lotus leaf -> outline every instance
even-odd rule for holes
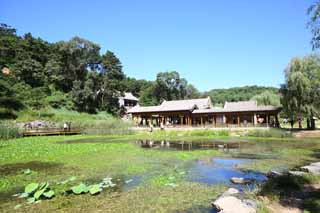
[[[54,191],[52,190],[50,190],[48,191],[43,194],[45,197],[50,199],[51,198],[55,195]]]
[[[37,201],[41,196],[42,194],[43,196],[44,191],[45,193],[46,188],[42,189],[41,189],[35,192],[34,197]]]
[[[91,195],[95,195],[101,192],[103,190],[101,189],[99,184],[95,184],[90,186],[89,187],[89,191]]]
[[[72,187],[71,189],[73,193],[79,195],[77,194],[86,193],[88,192],[88,187],[84,184],[82,183],[77,186]]]
[[[49,186],[48,182],[43,182],[42,184],[41,182],[39,189],[45,189]]]
[[[32,183],[28,184],[25,188],[25,192],[29,194],[32,194],[33,193],[38,189],[39,185],[38,183]]]

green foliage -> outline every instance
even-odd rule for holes
[[[21,133],[20,129],[10,122],[6,122],[0,121],[0,139],[4,139],[17,138],[22,136]]]
[[[319,21],[320,5],[320,1],[318,0],[316,0],[308,9],[308,14],[310,17],[310,21],[308,22],[308,26],[311,31],[312,35],[312,39],[311,42],[313,49],[318,49],[320,46],[320,40]]]
[[[291,132],[286,131],[279,129],[270,129],[264,130],[257,129],[253,130],[249,130],[249,133],[248,131],[247,136],[256,137],[264,137],[269,138],[267,137],[278,138],[283,138],[292,137],[292,136]]]
[[[102,190],[99,184],[96,184],[89,186],[89,191],[91,195],[95,195],[101,192]]]
[[[257,104],[260,105],[268,105],[277,106],[281,106],[280,100],[280,96],[276,94],[269,91],[266,91],[258,95],[253,96],[251,99],[257,101]]]
[[[237,87],[226,89],[214,89],[204,93],[203,95],[204,97],[209,96],[210,96],[212,101],[214,105],[219,104],[224,104],[227,100],[228,102],[237,101],[245,101],[249,100],[255,96],[260,94],[266,91],[268,91],[273,94],[277,94],[278,90],[277,88],[272,87],[252,86],[246,86],[242,87]]]
[[[24,193],[32,194],[38,189],[39,185],[38,183],[31,183],[26,186],[24,191],[26,192]]]
[[[285,71],[285,84],[282,85],[281,89],[282,97],[281,101],[284,108],[284,112],[290,119],[295,120],[302,117],[308,117],[308,126],[314,129],[315,127],[313,116],[320,116],[320,90],[319,92],[320,84],[320,59],[319,55],[310,55],[303,58],[296,58],[292,59]]]
[[[71,188],[71,190],[74,194],[78,195],[83,193],[87,193],[89,190],[87,186],[83,183],[80,184]]]

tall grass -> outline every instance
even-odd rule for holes
[[[279,129],[256,129],[254,130],[249,130],[247,134],[247,136],[256,137],[270,137],[279,138],[292,137],[292,136],[291,132]]]
[[[81,128],[84,133],[91,134],[98,134],[102,135],[107,134],[129,134],[132,132],[130,127],[132,126],[132,122],[127,122],[113,116],[105,112],[100,112],[96,114],[91,114],[74,111],[69,110],[65,109],[58,109],[48,108],[37,111],[32,110],[28,109],[24,111],[19,112],[18,118],[17,120],[22,122],[40,119],[41,120],[46,120],[51,121],[56,123],[56,126],[62,128],[65,122],[71,123],[71,128]]]
[[[230,132],[231,131],[225,130],[212,130],[207,129],[209,130],[182,130],[184,131],[176,130],[168,130],[160,131],[162,130],[157,130],[151,133],[155,137],[175,138],[178,137],[209,137],[207,138],[214,137],[218,137],[229,136]]]
[[[0,139],[7,139],[21,137],[22,135],[22,133],[20,129],[11,123],[2,121],[1,123],[0,121]]]

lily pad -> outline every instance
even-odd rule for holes
[[[87,193],[88,191],[88,187],[84,184],[82,183],[77,186],[72,187],[71,189],[74,194],[78,195],[82,193]]]
[[[95,195],[101,192],[103,190],[101,189],[99,184],[93,184],[95,185],[91,185],[89,188],[89,191],[91,195]]]
[[[44,191],[45,193],[46,188],[42,189],[41,189],[35,192],[34,195],[34,197],[37,201],[41,196],[42,194],[43,196]]]
[[[40,184],[39,189],[46,189],[49,185],[49,183],[48,182],[44,182]]]
[[[49,191],[44,193],[43,195],[47,198],[49,198],[49,199],[53,197],[55,194],[53,190],[49,190]]]
[[[25,192],[29,194],[31,194],[35,192],[39,186],[39,184],[37,183],[32,183],[28,184],[25,188]]]

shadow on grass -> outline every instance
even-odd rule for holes
[[[272,178],[269,179],[262,187],[260,191],[260,195],[271,197],[278,197],[281,205],[285,207],[289,207],[302,209],[308,212],[320,212],[320,192],[319,188],[314,187],[310,178],[303,176],[294,176],[287,174],[289,175],[284,175]]]

